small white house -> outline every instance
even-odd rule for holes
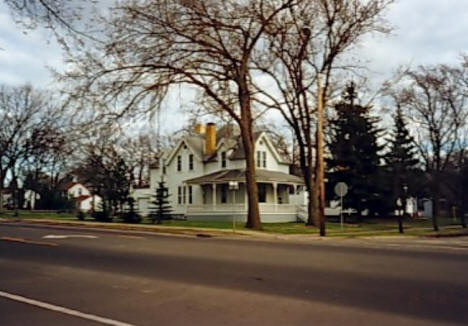
[[[72,183],[68,183],[65,187],[65,190],[68,197],[69,198],[77,198],[81,196],[89,196],[92,194],[91,193],[86,186],[81,183],[77,182],[70,182]]]
[[[230,220],[234,217],[239,221],[245,221],[247,213],[247,194],[245,182],[245,155],[240,135],[231,127],[225,127],[217,132],[215,124],[210,123],[205,126],[198,125],[193,134],[185,137],[178,142],[176,146],[160,158],[156,164],[150,167],[150,187],[143,189],[134,189],[132,195],[136,201],[139,212],[146,216],[150,207],[150,202],[159,181],[164,178],[170,194],[169,198],[174,214],[190,220]],[[259,205],[262,222],[285,222],[297,220],[300,203],[297,203],[295,194],[303,190],[303,179],[289,173],[290,160],[279,153],[265,132],[258,132],[254,134],[256,155],[255,160],[259,199]],[[237,184],[238,188],[234,190],[230,188],[230,184]]]
[[[84,212],[94,211],[98,210],[102,202],[102,198],[97,195],[91,195],[91,191],[87,187],[81,183],[77,182],[72,182],[67,184],[64,189],[69,199],[75,200],[77,209],[78,209]]]
[[[31,189],[27,189],[24,193],[24,199],[23,208],[28,209],[34,210],[37,202],[41,198],[40,194]]]
[[[12,195],[10,189],[6,188],[3,188],[1,193],[3,205],[4,206],[8,205],[8,204],[11,200],[12,199]]]

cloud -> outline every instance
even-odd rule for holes
[[[48,87],[52,82],[49,71],[45,66],[57,67],[59,68],[63,66],[60,48],[50,35],[45,31],[40,29],[29,31],[15,24],[8,12],[6,6],[0,2],[0,83],[17,85],[19,84],[30,83],[34,86],[39,87]]]
[[[387,17],[394,30],[392,34],[387,37],[374,35],[366,37],[357,53],[369,60],[369,68],[376,75],[382,75],[389,76],[400,65],[413,65],[445,63],[453,64],[458,61],[460,53],[468,51],[468,45],[466,41],[466,34],[468,30],[468,1],[452,0],[441,1],[437,0],[404,0],[396,3],[389,9]]]

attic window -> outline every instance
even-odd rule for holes
[[[181,171],[182,169],[182,158],[179,154],[179,156],[177,156],[177,171]]]
[[[194,157],[193,154],[190,154],[189,157],[189,170],[193,170],[194,166],[194,159],[193,161]]]
[[[260,168],[266,168],[267,164],[266,153],[266,151],[257,151],[257,167]]]

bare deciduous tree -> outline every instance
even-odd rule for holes
[[[404,109],[408,119],[415,124],[416,144],[425,164],[426,170],[431,177],[431,191],[433,195],[433,224],[434,230],[438,230],[437,216],[439,212],[440,186],[443,181],[442,175],[452,163],[459,164],[463,159],[468,143],[467,133],[468,125],[468,61],[465,56],[459,67],[445,65],[427,66],[421,66],[413,70],[407,70],[399,84],[400,88],[392,93],[397,105]]]
[[[141,1],[128,0],[120,3],[113,12],[114,16],[107,23],[108,37],[104,52],[93,50],[73,55],[69,60],[75,63],[74,69],[67,74],[67,81],[75,80],[75,98],[91,100],[88,104],[99,102],[108,108],[124,108],[114,113],[118,116],[136,112],[136,108],[149,96],[163,97],[169,86],[183,84],[192,85],[202,92],[205,98],[217,104],[220,109],[228,113],[239,126],[246,155],[246,180],[249,206],[248,210],[247,227],[257,229],[261,228],[258,204],[258,194],[255,176],[252,97],[253,93],[252,85],[251,57],[258,51],[266,51],[261,41],[266,28],[278,14],[295,6],[298,0],[202,1],[191,1],[187,0],[169,1],[163,0]]]
[[[2,125],[0,129],[0,191],[4,187],[7,176],[16,180],[21,169],[33,163],[42,164],[50,163],[50,154],[59,154],[60,149],[56,148],[59,146],[63,149],[61,142],[57,139],[58,125],[62,121],[64,112],[62,108],[53,105],[51,99],[39,91],[33,90],[31,86],[12,87],[0,86],[0,121],[2,121]],[[3,208],[2,197],[0,192],[0,210]],[[53,155],[55,159],[58,155]]]
[[[56,0],[3,0],[9,8],[16,22],[26,30],[35,28],[39,26],[43,26],[54,32],[60,42],[64,44],[66,40],[63,36],[73,37],[75,39],[83,38],[96,40],[89,31],[96,28],[96,5],[103,1],[97,0],[84,0],[78,1]]]
[[[300,165],[309,196],[308,215],[308,225],[314,224],[320,227],[320,234],[325,236],[323,157],[323,133],[324,123],[321,108],[325,109],[333,90],[337,88],[337,73],[341,70],[353,70],[357,67],[345,62],[344,57],[363,36],[372,32],[388,33],[389,29],[382,17],[384,11],[394,0],[371,0],[367,1],[355,0],[312,0],[308,1],[300,1],[296,7],[277,16],[266,30],[266,42],[269,52],[255,58],[256,68],[269,77],[270,82],[266,85],[255,84],[260,95],[255,99],[266,107],[273,107],[279,110],[289,125],[293,128],[300,152]]]

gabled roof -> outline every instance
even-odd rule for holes
[[[62,187],[61,186],[62,190],[67,191],[74,186],[78,184],[82,184],[78,182],[67,182],[69,183],[65,183]]]
[[[190,150],[200,161],[207,162],[212,162],[217,160],[217,155],[220,148],[224,146],[228,151],[233,150],[229,157],[230,160],[238,160],[245,159],[245,152],[242,140],[240,135],[236,133],[233,126],[227,125],[229,126],[223,126],[217,133],[217,148],[215,152],[207,156],[204,152],[205,139],[204,135],[196,135],[186,136],[178,142],[174,149],[169,154],[166,164],[168,164],[172,161],[182,145],[185,144]],[[268,146],[278,161],[284,164],[291,164],[290,159],[285,157],[278,152],[267,135],[265,131],[254,132],[254,141],[257,142],[260,138],[264,137]]]
[[[285,157],[278,152],[273,144],[272,144],[270,139],[264,131],[254,132],[254,141],[257,142],[260,138],[264,137],[265,140],[268,146],[279,162],[285,164],[290,164],[291,162],[289,158]],[[245,159],[245,153],[243,144],[241,139],[239,138],[238,140],[238,144],[236,148],[232,154],[231,153],[230,159],[235,160]]]
[[[166,164],[170,164],[170,163],[173,159],[180,148],[183,144],[186,144],[187,146],[191,151],[199,160],[203,160],[204,139],[203,137],[199,135],[194,135],[196,136],[187,136],[180,140],[168,156],[168,158]]]

